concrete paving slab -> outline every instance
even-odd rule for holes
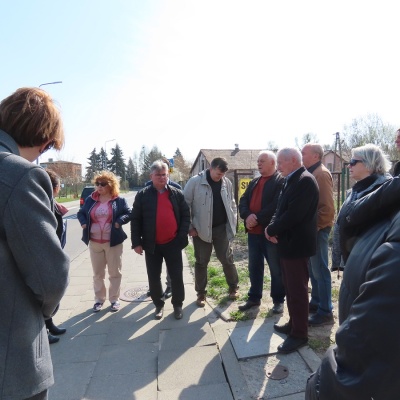
[[[55,384],[50,389],[49,397],[53,400],[73,400],[83,399],[87,389],[95,367],[95,362],[83,362],[85,363],[64,364],[59,364],[54,370],[54,374]]]
[[[304,346],[298,350],[299,353],[310,370],[310,371],[314,372],[317,370],[321,363],[321,359],[317,355],[310,347],[306,346]]]
[[[204,319],[206,314],[205,315],[204,309],[196,307],[193,303],[183,307],[183,317],[180,321],[175,319],[173,313],[173,307],[167,304],[166,304],[163,318],[160,322],[160,329],[173,329],[179,327],[183,327],[188,324],[196,322]]]
[[[74,309],[80,304],[81,300],[81,296],[79,295],[64,295],[61,302],[60,303],[59,309],[62,310],[70,309]]]
[[[272,399],[294,394],[301,393],[304,400],[304,393],[307,380],[310,374],[310,371],[305,364],[304,361],[298,352],[294,352],[286,355],[278,355],[253,358],[240,362],[240,366],[246,379],[248,388],[253,398]],[[266,371],[271,370],[279,365],[284,367],[288,370],[288,374],[287,378],[276,380],[268,378]]]
[[[265,355],[272,354],[277,352],[277,348],[283,341],[286,336],[275,332],[273,328],[274,321],[267,321],[264,323],[259,325],[255,324],[241,327],[237,326],[229,330],[230,339],[235,350],[238,360]]]
[[[196,347],[188,349],[182,347],[181,353],[177,350],[169,351],[160,351],[158,359],[158,386],[160,391],[182,388],[186,388],[195,385],[202,385],[226,383],[225,375],[223,370],[220,356],[216,346],[205,346],[201,347]]]
[[[178,350],[182,348],[186,348],[213,345],[217,344],[209,323],[203,320],[198,322],[187,325],[183,327],[179,327],[167,330],[160,331],[159,348],[161,350]]]
[[[51,346],[51,353],[53,364],[55,364],[85,362],[97,361],[100,357],[101,351],[106,339],[106,335],[91,335],[89,336],[81,335],[68,340],[65,336],[57,343]]]
[[[157,377],[156,372],[140,372],[129,376],[129,378],[125,375],[119,375],[118,372],[124,372],[120,367],[116,374],[115,370],[113,373],[108,376],[98,376],[93,378],[90,383],[84,400],[108,400],[112,399],[123,400],[155,400],[157,395]]]
[[[211,326],[218,344],[219,351],[223,362],[226,375],[232,393],[235,400],[254,400],[249,391],[245,377],[238,361],[229,336],[228,330],[230,326],[235,326],[237,323],[231,323],[227,324],[217,319]]]
[[[112,324],[110,328],[106,343],[106,345],[116,345],[121,343],[140,342],[154,343],[159,341],[159,334],[158,321],[154,320],[153,315],[148,315],[138,321],[129,321],[127,320]]]
[[[134,374],[138,372],[157,372],[157,364],[158,342],[154,343],[136,342],[134,341],[130,343],[116,345],[104,346],[100,355],[93,374],[95,376],[107,376],[118,371],[126,375]]]
[[[170,390],[166,390],[158,393],[158,400],[197,400],[201,399],[214,400],[233,400],[228,383],[224,384],[219,384],[195,386],[187,387],[189,388]]]

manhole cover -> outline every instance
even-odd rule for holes
[[[288,377],[289,371],[287,367],[281,365],[277,365],[272,367],[266,368],[266,376],[271,379],[275,380],[279,380],[284,379]]]
[[[149,289],[147,285],[145,286],[138,287],[127,289],[120,295],[120,300],[122,300],[128,302],[137,302],[152,301],[150,296],[147,296],[147,292]]]

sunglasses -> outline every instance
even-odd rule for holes
[[[353,167],[354,166],[359,162],[361,162],[362,164],[363,160],[356,159],[352,159],[349,161],[349,165]]]
[[[40,154],[42,154],[46,152],[52,148],[54,147],[55,141],[56,140],[53,140],[47,144],[45,148],[41,151],[40,150]]]
[[[108,182],[95,182],[95,185],[98,186],[104,187],[108,185]]]

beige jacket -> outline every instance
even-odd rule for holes
[[[195,228],[201,240],[210,243],[212,242],[213,201],[211,187],[208,182],[206,176],[206,171],[203,171],[197,175],[190,178],[184,188],[184,197],[190,209],[191,217],[191,223],[189,229]],[[222,179],[221,194],[227,215],[227,220],[226,229],[228,240],[232,240],[236,233],[237,217],[237,209],[233,194],[231,181],[224,176]]]

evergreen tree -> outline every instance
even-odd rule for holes
[[[136,167],[132,159],[133,158],[129,158],[126,170],[126,181],[128,182],[129,188],[133,188],[139,186],[138,179],[139,181],[139,175]]]
[[[99,155],[96,152],[96,148],[94,148],[90,154],[90,156],[88,159],[88,167],[87,165],[86,170],[85,181],[87,182],[91,182],[96,172],[101,170],[102,166]]]
[[[158,160],[163,158],[162,153],[158,150],[157,146],[154,146],[149,153],[145,156],[142,167],[141,166],[140,184],[143,185],[150,179],[150,167],[154,161]]]
[[[176,157],[183,157],[181,152],[179,148],[177,148],[173,157],[175,158]]]
[[[99,155],[99,162],[101,166],[100,170],[106,170],[107,168],[107,155],[105,151],[102,146]]]
[[[111,149],[111,158],[107,161],[107,165],[108,169],[118,176],[123,180],[125,180],[126,176],[126,170],[125,161],[123,157],[123,153],[119,145],[117,143],[115,147]]]

